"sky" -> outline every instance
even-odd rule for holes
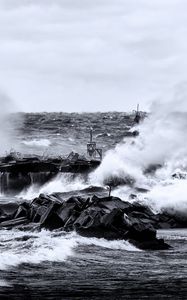
[[[0,102],[6,102],[10,99],[10,106],[19,111],[64,111],[68,112],[79,111],[131,111],[140,103],[141,110],[148,110],[151,103],[158,99],[164,101],[173,93],[177,87],[186,82],[187,58],[187,0],[181,0],[0,0]]]

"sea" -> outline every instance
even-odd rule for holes
[[[131,195],[136,195],[136,201],[149,206],[154,212],[169,211],[182,218],[187,218],[187,176],[186,157],[184,141],[185,136],[180,134],[186,116],[178,119],[183,121],[173,123],[173,113],[168,115],[156,114],[152,116],[146,115],[138,126],[134,122],[134,114],[121,112],[95,113],[49,113],[25,113],[13,114],[6,119],[6,128],[0,129],[0,136],[3,140],[3,152],[15,151],[27,155],[39,155],[45,157],[64,157],[73,151],[86,156],[86,147],[90,137],[90,130],[93,129],[93,139],[103,151],[103,159],[100,166],[85,179],[81,175],[73,176],[61,173],[43,186],[33,185],[14,196],[0,195],[0,203],[30,201],[41,193],[66,192],[76,192],[89,186],[104,186],[106,177],[115,176],[130,180],[125,184],[112,190],[112,195],[120,197],[123,201],[133,201]],[[52,232],[47,230],[35,231],[31,228],[23,229],[0,229],[0,299],[120,299],[187,299],[187,229],[183,228],[179,229],[158,230],[157,235],[172,246],[170,250],[156,251],[145,251],[137,249],[127,241],[108,241],[104,239],[80,237],[77,233],[67,233],[57,230]],[[160,165],[156,172],[145,172],[151,165]],[[139,131],[139,136],[132,135],[133,131]]]

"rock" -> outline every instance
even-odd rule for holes
[[[48,229],[55,229],[63,226],[62,220],[61,220],[56,212],[62,204],[56,197],[42,194],[40,196],[32,201],[30,207],[30,219],[32,222],[36,222],[40,223],[41,227],[45,227]]]
[[[14,202],[10,202],[6,203],[0,203],[0,206],[1,212],[2,210],[4,214],[8,214],[11,215],[18,209],[19,205],[18,203]]]
[[[144,241],[151,240],[156,238],[156,231],[150,223],[146,224],[142,222],[137,219],[135,219],[130,222],[132,222],[130,228],[129,226],[129,231],[127,236],[128,236],[129,239],[134,239],[138,241]]]
[[[142,250],[167,250],[171,248],[171,246],[170,246],[166,243],[165,243],[163,239],[155,239],[153,240],[141,241],[133,240],[129,240],[129,242],[133,244],[133,245]]]
[[[103,183],[103,184],[108,186],[115,187],[122,185],[128,185],[132,186],[133,185],[135,181],[132,177],[128,176],[127,176],[124,178],[123,178],[116,176],[111,176],[107,178],[106,178]]]
[[[86,198],[80,197],[71,197],[65,201],[59,194],[47,195],[42,194],[29,203],[25,202],[21,203],[13,213],[7,216],[12,219],[7,220],[3,209],[1,209],[0,226],[3,227],[11,227],[16,226],[19,228],[27,226],[31,224],[35,227],[39,225],[41,228],[45,228],[51,230],[60,228],[66,231],[76,230],[81,235],[91,237],[105,238],[109,240],[122,239],[132,241],[133,244],[141,249],[148,249],[152,250],[163,249],[167,249],[168,245],[163,242],[163,240],[157,240],[156,235],[155,225],[158,220],[162,224],[165,222],[171,222],[171,218],[167,215],[154,215],[152,211],[147,207],[143,206],[136,202],[136,203],[131,204],[116,197],[104,197],[100,198],[96,196]]]
[[[78,154],[72,154],[67,158],[49,158],[45,159],[42,157],[29,157],[19,156],[15,153],[12,153],[6,157],[0,159],[0,179],[1,189],[3,193],[10,194],[16,194],[21,191],[32,183],[38,184],[40,185],[45,183],[56,176],[59,172],[74,173],[84,173],[86,174],[99,166],[100,162],[99,160],[90,160],[86,159]]]
[[[144,174],[146,175],[150,174],[154,174],[158,169],[162,168],[162,165],[160,164],[158,164],[154,163],[156,164],[151,164],[144,170]]]
[[[187,228],[187,215],[181,215],[180,213],[177,215],[173,215],[173,213],[171,213],[171,214],[166,211],[162,212],[164,213],[160,213],[155,216],[157,219],[157,221],[155,223],[155,227],[160,229],[177,228]]]
[[[115,197],[109,197],[99,198],[94,196],[93,198],[92,196],[92,201],[93,205],[91,206],[96,206],[106,210],[112,211],[114,209],[119,209],[125,212],[132,210],[132,204],[131,204],[128,202],[123,201],[119,198]]]
[[[187,173],[185,172],[177,172],[171,175],[173,176],[170,176],[174,179],[181,179],[179,180],[184,179],[184,181],[187,177]]]
[[[135,191],[139,193],[147,193],[150,191],[148,189],[137,187],[135,187]]]
[[[0,223],[0,227],[14,227],[18,225],[23,225],[28,223],[29,222],[27,218],[23,217],[19,218],[18,218],[6,221]]]
[[[12,218],[16,219],[19,218],[23,217],[28,218],[29,212],[29,203],[25,202],[24,202],[20,204],[18,208],[12,216]]]
[[[139,204],[141,203],[135,202],[132,204],[131,211],[132,212],[139,212],[144,214],[148,217],[154,216],[154,214],[149,207]]]

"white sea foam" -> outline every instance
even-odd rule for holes
[[[75,177],[71,174],[64,173],[60,173],[53,179],[47,183],[42,186],[39,186],[35,184],[31,185],[30,187],[19,194],[18,197],[24,198],[25,199],[30,200],[42,193],[50,194],[56,192],[67,192],[75,190],[80,190],[85,188],[88,187],[88,183],[85,183],[84,179],[80,176]]]
[[[37,264],[43,261],[61,261],[65,260],[68,256],[72,254],[73,249],[77,244],[75,239],[71,239],[63,236],[55,236],[50,232],[44,230],[38,233],[32,234],[26,234],[25,232],[13,231],[15,230],[10,231],[6,231],[1,232],[1,236],[0,240],[1,244],[0,269],[6,269],[7,267],[19,265],[21,263],[28,263]],[[28,239],[24,242],[25,241],[21,239],[26,235],[30,235],[30,239]]]
[[[159,184],[152,188],[152,190],[145,195],[147,196],[142,199],[142,202],[151,207],[154,211],[158,212],[168,210],[172,213],[172,212],[187,217],[187,180],[181,180],[175,179],[177,180],[174,180]]]
[[[126,241],[108,241],[104,239],[90,238],[81,237],[75,233],[68,234],[61,232],[51,232],[43,230],[41,232],[35,233],[23,232],[12,230],[11,231],[3,230],[1,233],[0,241],[1,245],[0,268],[1,270],[6,269],[13,266],[16,266],[22,263],[38,264],[45,261],[56,262],[60,262],[65,260],[69,257],[76,254],[76,247],[85,245],[89,246],[96,245],[94,246],[105,248],[117,250],[132,251],[140,251],[132,245]]]
[[[187,140],[187,106],[186,102],[187,88],[185,87],[186,95],[177,93],[174,98],[174,99],[167,103],[155,103],[152,107],[152,112],[149,117],[139,127],[140,135],[133,141],[121,143],[113,150],[109,151],[104,158],[101,165],[93,175],[101,182],[108,176],[116,175],[114,176],[124,177],[128,175],[132,176],[136,181],[141,182],[147,180],[143,174],[143,170],[151,164],[170,164],[170,168],[183,164],[183,167],[187,168],[187,149],[185,141]]]
[[[111,249],[118,250],[135,251],[142,251],[131,244],[127,241],[118,240],[110,241],[105,240],[107,239],[101,238],[102,239],[94,238],[89,238],[79,237],[79,243],[81,244],[90,245],[94,245],[99,247]]]
[[[29,147],[47,147],[51,145],[51,141],[47,139],[31,139],[33,140],[28,140],[22,141],[22,145],[23,144]]]
[[[186,181],[179,182],[171,179],[173,173],[185,174],[187,170],[187,148],[186,144],[187,136],[187,90],[186,86],[182,86],[176,93],[174,99],[168,102],[153,103],[151,115],[138,127],[140,134],[136,139],[122,142],[114,149],[107,152],[101,164],[97,170],[91,174],[90,179],[92,183],[102,184],[108,178],[113,176],[125,179],[127,177],[133,178],[135,182],[135,186],[149,189],[151,191],[147,195],[147,203],[156,209],[160,210],[168,207],[178,211],[181,211],[187,208],[186,187]],[[159,164],[163,167],[157,170],[155,174],[149,174],[145,175],[144,170],[150,166],[151,165]],[[120,195],[126,197],[130,193],[127,188],[121,187],[112,194]]]

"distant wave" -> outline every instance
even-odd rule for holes
[[[36,140],[38,139],[32,139],[34,140],[30,140],[24,141],[21,143],[29,147],[47,147],[51,145],[51,144],[50,140],[46,139],[40,139]]]
[[[99,134],[98,135],[97,133],[96,138],[105,137],[110,137],[112,135],[109,133],[101,133]]]

